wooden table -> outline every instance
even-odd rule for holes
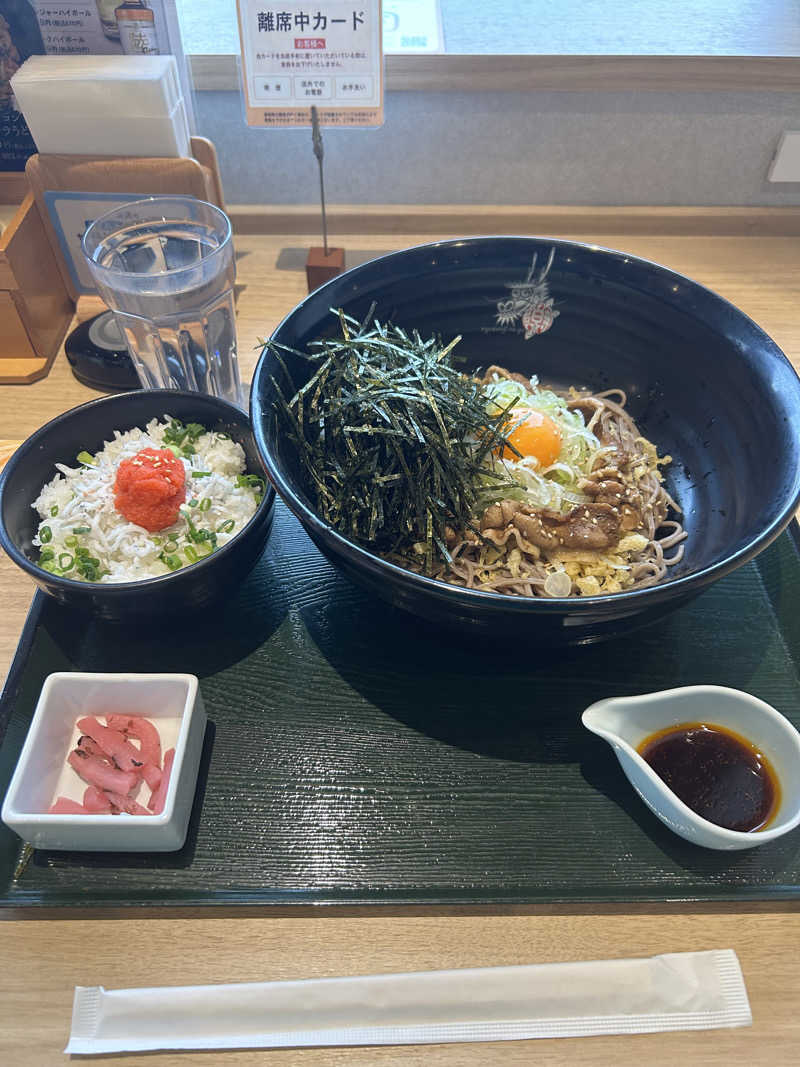
[[[800,911],[795,904],[697,906],[677,902],[656,906],[453,908],[285,909],[279,912],[205,912],[105,918],[102,925],[87,926],[85,913],[74,919],[21,919],[14,917],[3,926],[0,978],[0,1062],[17,1067],[62,1064],[75,984],[113,987],[230,982],[646,955],[664,952],[733,947],[740,957],[755,1021],[749,1029],[532,1042],[376,1048],[149,1054],[147,1064],[299,1065],[470,1064],[655,1064],[795,1064],[800,1054]],[[657,260],[716,289],[761,324],[800,369],[800,251],[796,238],[745,236],[651,236],[605,231],[569,235]],[[253,371],[257,338],[267,334],[306,291],[303,272],[275,268],[280,250],[309,244],[309,238],[284,234],[279,237],[239,237],[239,340],[244,376]],[[62,355],[47,378],[32,385],[0,387],[0,439],[21,440],[49,418],[95,395],[74,380]],[[0,678],[10,664],[32,593],[31,582],[4,557],[0,561]],[[335,238],[349,250],[389,250],[432,239],[430,234],[362,234]],[[95,1059],[98,1064],[142,1064],[142,1058],[123,1055]]]

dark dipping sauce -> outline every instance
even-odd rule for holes
[[[684,723],[660,731],[646,738],[638,747],[638,752],[672,791],[694,812],[712,823],[731,830],[747,832],[764,828],[776,811],[780,800],[780,787],[773,769],[764,757],[749,741],[724,727],[705,723]]]

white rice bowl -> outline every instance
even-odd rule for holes
[[[33,505],[41,520],[32,543],[38,548],[52,550],[48,569],[60,576],[84,581],[74,565],[63,571],[57,564],[75,556],[75,541],[99,562],[99,584],[132,582],[161,576],[175,571],[161,557],[177,557],[183,568],[194,562],[186,548],[193,549],[199,559],[209,554],[209,542],[197,544],[190,539],[190,520],[197,529],[209,530],[216,538],[215,551],[239,534],[256,512],[265,486],[239,485],[236,479],[247,470],[243,447],[225,435],[215,431],[203,433],[192,442],[196,454],[179,457],[186,471],[186,502],[176,523],[154,534],[124,518],[115,508],[113,488],[119,463],[146,448],[165,449],[164,435],[172,420],[168,414],[162,420],[152,419],[144,430],[136,428],[124,432],[114,431],[114,438],[96,453],[91,464],[78,462],[76,468],[56,463],[59,474],[46,484]],[[210,472],[204,477],[194,477],[192,472]]]

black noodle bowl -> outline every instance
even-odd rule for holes
[[[621,388],[627,397],[625,408],[644,436],[674,460],[665,470],[666,490],[682,510],[678,518],[687,534],[685,555],[657,583],[611,595],[563,598],[512,596],[452,585],[392,564],[334,531],[319,515],[301,478],[296,454],[275,425],[273,380],[282,371],[267,349],[262,353],[253,381],[250,406],[256,443],[274,485],[321,551],[355,581],[388,602],[437,623],[473,632],[527,633],[544,642],[573,643],[613,636],[660,617],[756,555],[782,531],[800,500],[800,381],[783,353],[759,327],[724,299],[677,273],[625,253],[564,241],[520,237],[470,238],[407,249],[354,268],[314,292],[286,317],[272,336],[275,341],[303,351],[313,339],[334,335],[338,326],[329,309],[341,307],[360,322],[375,301],[381,320],[445,339],[463,335],[457,348],[466,372],[495,363],[565,391],[570,385],[595,394]],[[541,301],[535,318],[500,321],[501,311],[522,292],[534,264],[548,263],[548,301]],[[309,375],[301,360],[288,360],[288,369],[298,383]]]

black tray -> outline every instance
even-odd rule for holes
[[[728,855],[701,849],[671,834],[635,796],[608,746],[580,725],[580,711],[599,698],[704,682],[731,685],[757,695],[800,724],[797,658],[800,647],[800,556],[795,526],[756,559],[682,609],[636,635],[592,647],[540,652],[523,644],[484,646],[427,625],[368,597],[331,568],[280,503],[272,536],[258,568],[227,605],[181,625],[147,634],[83,620],[37,593],[0,705],[0,793],[4,794],[45,676],[54,670],[185,671],[199,675],[210,721],[187,845],[173,854],[98,854],[37,851],[17,883],[11,880],[21,841],[0,826],[0,904],[19,908],[154,905],[353,903],[437,903],[482,904],[550,902],[783,899],[800,896],[800,830],[758,848]]]

